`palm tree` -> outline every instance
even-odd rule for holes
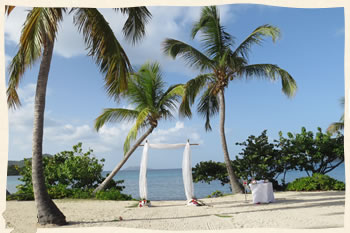
[[[187,62],[189,66],[200,70],[201,74],[186,83],[186,89],[184,97],[180,107],[180,112],[182,116],[191,117],[192,114],[190,108],[193,104],[197,95],[202,92],[198,105],[197,110],[206,120],[205,127],[206,131],[211,131],[210,118],[220,112],[220,133],[225,162],[229,176],[232,192],[243,192],[243,188],[239,183],[231,165],[225,135],[225,97],[224,93],[230,81],[245,78],[253,78],[257,77],[272,80],[281,79],[282,83],[282,91],[289,97],[295,94],[296,88],[296,83],[289,73],[276,65],[270,64],[248,64],[248,56],[252,45],[261,43],[266,36],[270,36],[274,42],[280,35],[279,29],[270,25],[264,25],[257,28],[234,50],[231,49],[234,44],[234,37],[225,31],[225,27],[220,24],[220,18],[218,9],[214,6],[202,7],[200,19],[193,25],[192,32],[192,39],[194,39],[198,32],[201,32],[201,42],[204,52],[198,50],[190,45],[174,39],[166,39],[163,44],[164,53],[169,54],[172,58],[181,57]]]
[[[18,51],[11,62],[9,68],[9,80],[7,92],[7,99],[9,108],[15,108],[20,106],[20,101],[16,91],[25,71],[33,65],[37,60],[41,59],[36,89],[34,108],[34,120],[32,146],[32,176],[35,201],[38,213],[38,223],[43,224],[51,224],[62,225],[66,224],[65,217],[50,198],[46,189],[42,161],[43,130],[44,126],[44,115],[47,84],[54,44],[58,31],[59,25],[63,18],[63,14],[66,12],[66,8],[33,8],[28,14],[22,30]],[[124,91],[127,86],[127,73],[131,71],[131,66],[126,54],[116,38],[108,23],[97,9],[93,8],[88,9],[78,8],[74,8],[70,11],[75,13],[74,20],[80,31],[83,31],[85,42],[89,51],[89,55],[93,57],[99,67],[101,72],[105,75],[105,84],[109,95],[117,96],[115,94]],[[144,25],[151,15],[145,7],[139,8],[130,8],[118,9],[129,16],[123,28],[125,38],[130,38],[134,43],[140,39],[144,34]],[[14,7],[6,6],[6,13],[10,14]]]
[[[135,121],[135,123],[128,134],[124,143],[124,157],[105,180],[94,190],[94,194],[98,191],[103,189],[122,167],[132,154],[147,136],[149,136],[158,125],[158,121],[163,119],[166,120],[172,118],[179,102],[184,93],[184,88],[181,84],[170,86],[165,92],[164,90],[165,84],[162,79],[160,68],[158,63],[146,63],[140,68],[138,72],[131,75],[128,85],[128,89],[125,96],[131,104],[136,107],[134,109],[112,108],[104,109],[103,113],[96,118],[95,127],[97,131],[108,122],[131,121]],[[130,142],[136,139],[139,132],[144,129],[148,129],[136,142],[130,149]]]
[[[334,122],[327,128],[327,132],[331,133],[332,134],[333,134],[344,129],[344,112],[339,121],[340,122]],[[340,100],[340,104],[344,109],[345,99],[343,96]]]

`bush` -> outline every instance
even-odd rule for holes
[[[222,191],[217,190],[215,191],[210,195],[206,196],[209,198],[221,197],[225,195],[221,192]]]
[[[96,193],[96,199],[101,200],[132,200],[132,199],[131,195],[127,195],[122,193],[117,189],[116,188],[112,188],[107,191],[103,190]]]
[[[102,176],[104,158],[99,160],[94,156],[92,154],[93,150],[89,149],[87,152],[83,153],[82,148],[82,143],[73,146],[73,151],[64,151],[52,156],[43,157],[43,164],[46,187],[49,195],[51,199],[74,198],[93,198],[92,195],[93,190],[106,178]],[[16,187],[18,191],[14,194],[8,196],[6,200],[34,200],[34,197],[32,181],[32,166],[31,159],[24,159],[24,167],[20,171],[22,177],[18,179],[24,183]],[[130,196],[120,193],[125,187],[120,185],[124,182],[123,180],[117,181],[112,180],[107,186],[104,191],[101,191],[99,198],[113,200],[129,200]]]
[[[305,177],[299,178],[292,182],[288,184],[286,190],[289,191],[319,191],[338,190],[345,190],[345,183],[332,178],[326,175],[318,174],[319,173],[315,173],[310,177]]]

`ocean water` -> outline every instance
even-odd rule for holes
[[[182,169],[157,169],[155,170],[148,170],[147,174],[148,196],[150,200],[186,200],[185,195],[182,177]],[[130,195],[134,198],[139,198],[138,182],[139,182],[139,170],[124,170],[126,171],[121,171],[113,178],[116,180],[124,180],[123,184],[126,188],[122,192]],[[203,183],[194,183],[194,190],[196,198],[202,198],[207,196],[218,190],[224,193],[230,193],[229,185],[222,186],[219,181],[214,181],[209,184]],[[345,172],[344,163],[331,172],[326,174],[338,180],[345,182]],[[7,188],[10,193],[16,192],[16,186],[22,183],[17,179],[21,176],[7,176]],[[290,182],[299,177],[307,176],[305,172],[292,171],[292,172],[287,173],[286,182]],[[103,172],[104,177],[108,172]]]

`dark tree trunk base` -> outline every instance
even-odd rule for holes
[[[65,225],[67,225],[66,218],[63,214],[51,200],[50,206],[50,210],[48,211],[43,210],[39,211],[38,216],[38,222],[40,225],[44,225],[51,224],[60,226]]]

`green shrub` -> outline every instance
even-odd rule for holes
[[[221,192],[222,191],[217,190],[215,191],[210,195],[206,196],[209,198],[221,197],[225,195]]]
[[[97,192],[95,197],[99,200],[132,200],[132,199],[131,195],[124,194],[119,191],[119,190],[115,188],[112,188],[107,191],[104,190],[100,191]]]
[[[326,175],[318,174],[319,173],[315,173],[310,177],[305,177],[299,178],[288,184],[286,190],[289,191],[318,191],[337,190],[345,190],[345,183],[332,178]]]
[[[72,198],[80,198],[84,199],[89,198],[94,198],[92,195],[93,190],[106,178],[102,176],[104,158],[99,160],[92,154],[93,150],[89,149],[86,153],[82,151],[82,143],[73,146],[73,151],[65,151],[58,153],[53,156],[49,156],[43,157],[43,163],[45,182],[49,196],[53,199]],[[21,178],[18,179],[24,183],[17,186],[17,192],[7,197],[7,200],[34,200],[33,186],[32,181],[32,166],[31,159],[24,159],[24,167],[20,170]],[[128,200],[129,196],[120,193],[125,187],[121,185],[124,181],[122,180],[116,181],[112,180],[106,187],[104,191],[99,196],[104,200]]]

